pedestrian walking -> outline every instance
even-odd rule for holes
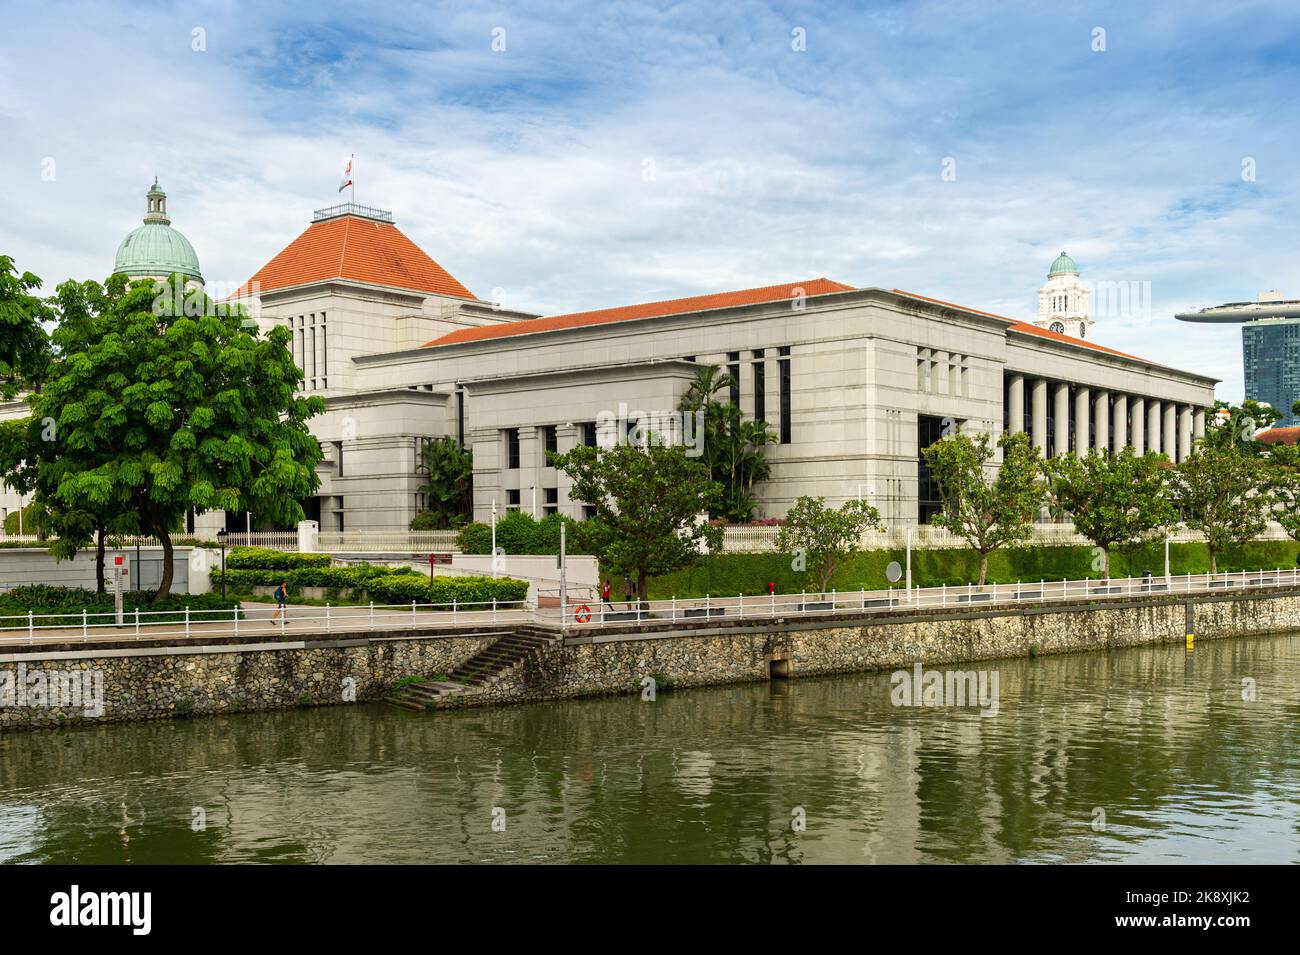
[[[280,619],[282,623],[287,624],[287,580],[282,580],[274,593],[274,597],[277,604],[277,609],[273,615],[272,620]]]

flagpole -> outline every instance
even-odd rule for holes
[[[354,175],[349,177],[351,179],[350,188],[351,201],[355,206],[355,178]],[[350,160],[350,167],[354,162],[355,154],[352,154]]]

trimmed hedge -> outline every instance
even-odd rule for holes
[[[600,552],[600,538],[603,528],[597,521],[579,521],[556,513],[535,521],[530,514],[520,511],[509,511],[496,522],[496,544],[505,554],[520,555],[550,555],[559,553],[561,524],[567,525],[566,548],[569,554],[596,554]],[[490,523],[474,522],[461,529],[457,538],[457,546],[466,554],[485,555],[491,553],[492,531]]]
[[[768,594],[768,581],[776,583],[778,593],[796,593],[811,585],[808,574],[792,571],[790,556],[775,553],[711,555],[690,568],[650,579],[646,588],[651,599]],[[1025,581],[1100,578],[1100,569],[1094,569],[1094,550],[1089,546],[1002,548],[989,556],[988,582],[1006,583]],[[978,579],[978,555],[971,550],[955,549],[912,549],[913,584],[917,586],[964,585]],[[844,591],[889,587],[885,572],[890,561],[906,562],[904,549],[863,551],[837,568],[829,588]],[[1219,554],[1219,572],[1294,567],[1300,544],[1294,541],[1258,541]],[[1145,569],[1159,576],[1164,571],[1164,544],[1159,541],[1125,552],[1111,551],[1111,576],[1140,576]],[[1172,543],[1169,550],[1172,574],[1208,573],[1209,553],[1203,543]],[[602,573],[609,578],[615,595],[621,594],[622,574]]]
[[[113,613],[115,607],[113,593],[99,594],[87,588],[74,588],[45,585],[25,585],[0,594],[0,616],[25,616],[29,610],[35,614],[69,614],[63,619],[36,621],[41,626],[66,625],[81,625],[81,611],[91,614]],[[233,600],[222,600],[219,594],[171,594],[159,601],[150,602],[151,591],[128,592],[124,597],[124,611],[130,617],[138,605],[142,614],[165,612],[164,616],[143,617],[143,621],[152,622],[183,620],[186,606],[193,612],[226,610],[225,614],[204,614],[204,620],[230,620],[234,611]],[[4,626],[15,626],[17,621],[5,620]],[[105,623],[103,618],[92,622]]]
[[[302,587],[320,587],[328,591],[349,592],[354,599],[364,593],[378,603],[444,603],[491,602],[494,598],[501,602],[523,601],[527,595],[528,583],[511,578],[438,576],[431,584],[427,574],[410,568],[392,568],[376,565],[364,564],[351,567],[309,567],[286,571],[264,570],[227,570],[224,576],[228,590],[236,594],[251,593],[253,586],[274,586],[287,579],[290,595],[300,594]],[[219,587],[223,575],[218,571],[212,574],[215,586]]]
[[[371,580],[366,589],[368,593],[376,602],[392,604],[414,601],[423,603],[444,604],[488,604],[495,600],[502,603],[523,601],[527,597],[528,585],[526,581],[509,578],[496,578],[477,576],[456,577],[450,576],[435,577],[432,583],[422,575],[392,575]]]
[[[332,557],[328,554],[285,552],[271,549],[245,546],[237,546],[230,549],[226,556],[226,569],[274,570],[285,571],[310,567],[330,567]]]

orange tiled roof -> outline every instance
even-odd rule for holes
[[[1012,323],[1008,330],[1037,336],[1134,360],[1146,362],[1145,359],[1104,346],[1043,328],[1003,316],[898,289],[892,289],[895,293],[909,297],[1003,320]]]
[[[783,301],[794,297],[798,288],[806,295],[813,296],[852,290],[851,286],[824,278],[810,280],[736,291],[719,293],[576,313],[565,314],[494,325],[459,329],[427,343],[426,347],[500,338],[558,330],[594,326],[624,321],[745,305]]]
[[[250,293],[255,283],[260,292],[331,279],[338,278],[475,300],[475,296],[391,223],[381,222],[350,215],[313,222],[304,232],[273,258],[231,297],[236,298]]]
[[[1289,445],[1294,445],[1300,442],[1300,425],[1288,427],[1272,428],[1256,436],[1257,441],[1271,444],[1278,443]]]

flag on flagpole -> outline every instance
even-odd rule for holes
[[[337,191],[341,192],[346,188],[353,186],[352,171],[354,155],[349,158],[346,164],[343,174],[342,181]]]

